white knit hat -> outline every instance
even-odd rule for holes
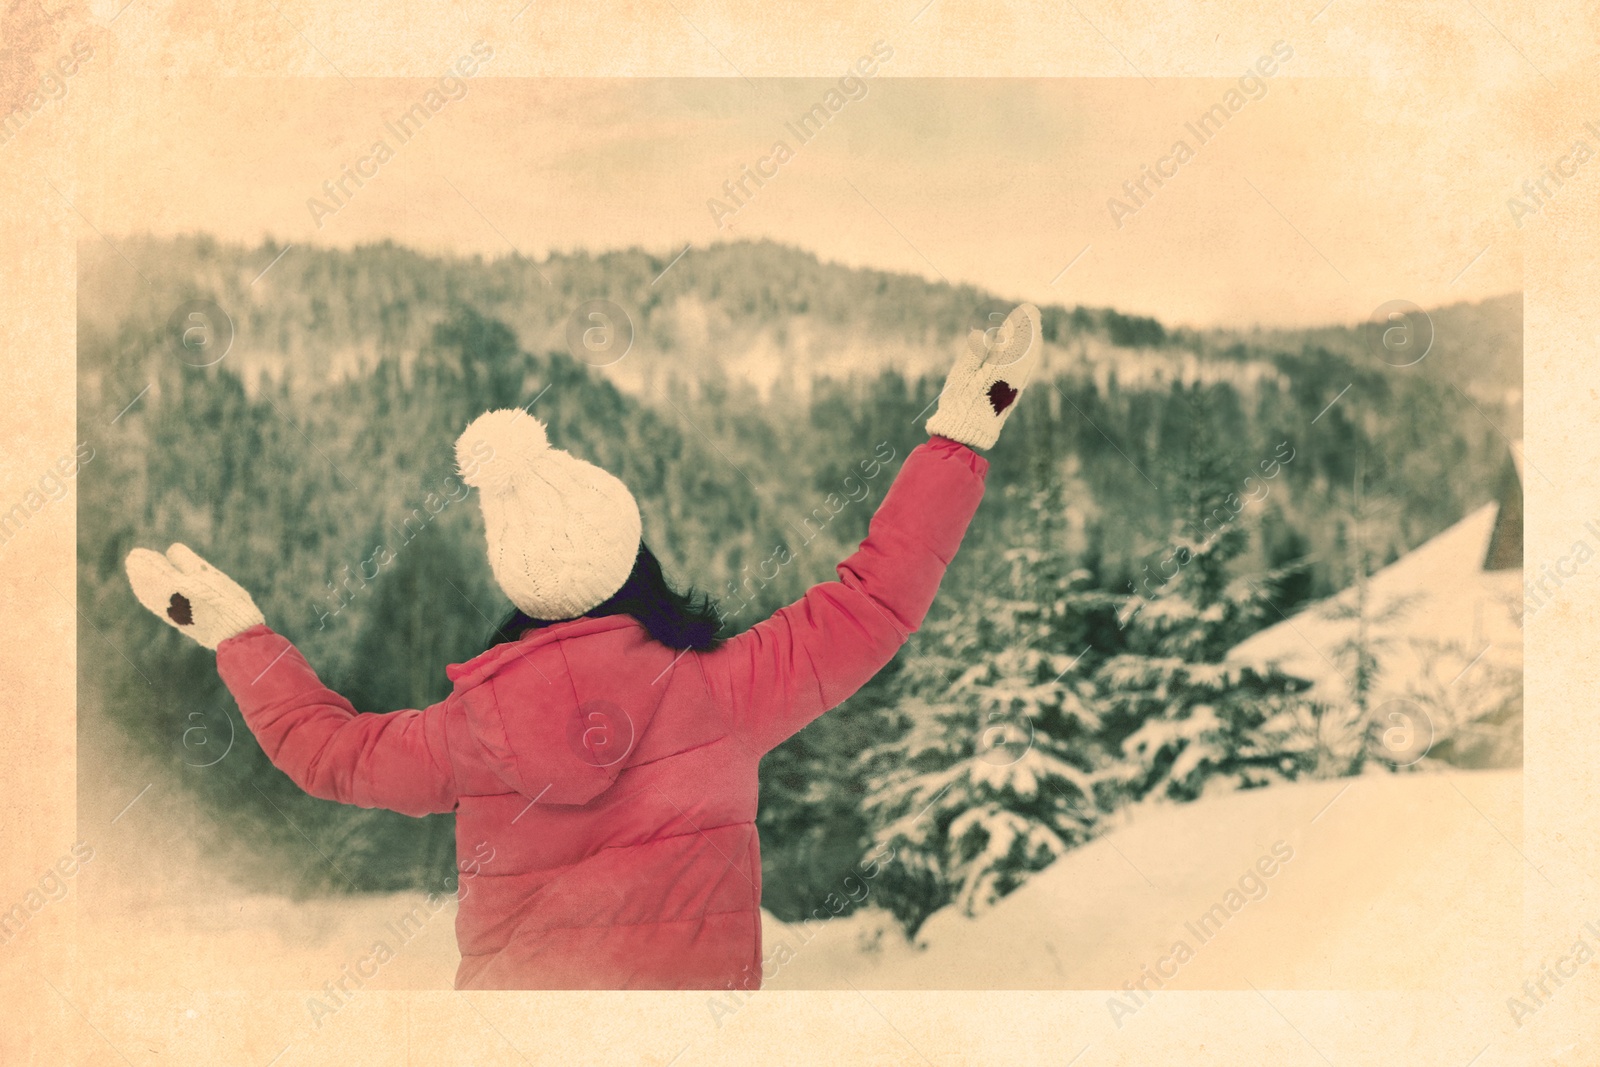
[[[634,497],[620,480],[600,468],[549,445],[544,425],[521,409],[490,411],[476,418],[456,441],[456,461],[464,482],[479,489],[490,563],[496,580],[515,606],[534,619],[553,620],[576,618],[605,601],[623,585],[635,564],[641,536],[641,516]]]

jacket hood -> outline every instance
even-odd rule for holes
[[[655,722],[667,693],[696,684],[699,674],[685,653],[652,640],[640,622],[628,616],[604,616],[548,625],[446,669],[475,739],[482,745],[490,770],[516,792],[548,804],[585,804],[610,787],[625,767],[711,741],[721,732],[714,714],[668,726]]]
[[[448,665],[445,670],[457,693],[474,686],[496,673],[509,662],[521,659],[534,649],[552,642],[588,634],[628,628],[643,628],[631,616],[611,615],[591,618],[585,617],[551,624],[530,630],[517,640],[498,644],[464,663]]]

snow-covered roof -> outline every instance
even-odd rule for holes
[[[1522,660],[1521,628],[1516,624],[1522,596],[1522,569],[1484,570],[1483,563],[1501,504],[1491,501],[1392,564],[1371,575],[1367,583],[1369,642],[1382,667],[1372,700],[1412,695],[1407,690],[1418,685],[1451,688],[1465,669],[1479,670],[1484,665],[1520,668]],[[1248,638],[1228,653],[1228,661],[1275,666],[1314,683],[1311,696],[1335,702],[1348,700],[1350,664],[1336,651],[1357,634],[1357,621],[1349,616],[1358,601],[1354,586]]]

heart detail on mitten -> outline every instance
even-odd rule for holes
[[[247,591],[181,543],[171,545],[165,554],[138,547],[131,549],[123,562],[131,588],[138,602],[157,617],[207,649],[216,650],[223,641],[264,623],[264,618]]]
[[[988,391],[988,399],[996,415],[1002,412],[1014,402],[1018,395],[1018,391],[1002,380],[997,380],[990,387]]]
[[[190,601],[180,593],[173,593],[166,613],[174,622],[181,626],[192,625],[193,621],[192,607]]]
[[[938,400],[938,409],[925,425],[930,435],[946,438],[976,449],[992,448],[1005,421],[1013,415],[1043,347],[1039,309],[1029,303],[1016,306],[999,328],[991,331],[970,330],[965,347],[952,366]]]

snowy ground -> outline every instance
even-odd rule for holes
[[[767,917],[766,951],[770,960],[786,942],[783,966],[768,966],[768,988],[1118,988],[1160,968],[1165,988],[1513,989],[1523,881],[1531,873],[1520,855],[1521,773],[1494,771],[1366,777],[1233,794],[1185,806],[1144,809],[1114,832],[1066,857],[977,920],[937,914],[911,947],[877,911],[820,924],[810,935]],[[86,866],[77,918],[79,951],[95,962],[93,982],[121,988],[318,989],[370,954],[374,940],[385,940],[397,951],[361,988],[449,988],[456,964],[453,902],[429,913],[421,894],[302,901],[243,895],[200,876],[180,890],[143,876],[135,856],[109,857]],[[391,925],[420,905],[421,931],[401,944]],[[146,860],[169,867],[181,858],[170,854]],[[1201,931],[1198,921],[1215,905],[1211,925]],[[204,855],[180,859],[205,871]]]
[[[1143,809],[1129,824],[1063,858],[975,921],[940,912],[919,931],[920,951],[889,931],[874,939],[883,916],[868,914],[824,926],[806,943],[803,929],[769,922],[767,951],[786,938],[795,954],[767,983],[772,988],[874,987],[879,988],[1112,988],[1141,980],[1141,967],[1166,976],[1146,988],[1389,988],[1496,989],[1513,987],[1523,879],[1531,873],[1520,855],[1521,773],[1496,771],[1365,777],[1232,794],[1189,805]],[[1271,877],[1245,878],[1265,856]],[[1208,925],[1199,922],[1217,904]]]

